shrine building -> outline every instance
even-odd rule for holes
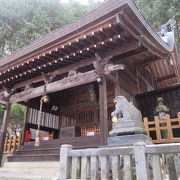
[[[112,128],[111,113],[114,109],[113,99],[116,95],[124,96],[135,105],[139,107],[138,102],[142,105],[144,96],[138,100],[137,95],[160,89],[169,87],[180,82],[180,66],[174,41],[174,34],[172,29],[164,34],[160,31],[156,32],[142,15],[133,0],[109,0],[101,6],[76,20],[38,40],[11,54],[0,60],[0,95],[1,103],[6,105],[0,137],[0,157],[2,157],[10,111],[11,103],[17,103],[22,104],[26,109],[24,121],[22,142],[18,150],[14,154],[7,159],[10,161],[59,161],[59,149],[62,144],[71,144],[75,148],[87,148],[103,146],[107,144],[108,133]],[[35,132],[39,129],[39,133]]]

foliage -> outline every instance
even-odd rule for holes
[[[59,0],[5,0],[0,0],[0,4],[3,4],[3,6],[0,6],[0,57],[8,54],[13,52],[38,39],[52,31],[70,22],[86,13],[100,4],[101,3],[91,0],[89,4],[85,5],[81,4],[75,0],[71,0],[70,3],[64,4]]]
[[[88,12],[99,5],[101,3],[94,0],[89,0],[89,3],[87,5],[81,4],[76,0],[70,0],[69,3],[62,3],[61,0],[5,0],[0,0],[0,4],[4,4],[0,8],[0,57],[4,56],[17,50],[25,46],[51,32],[56,29],[61,27],[65,24],[69,23]],[[166,23],[170,18],[174,17],[178,22],[180,18],[180,5],[179,0],[135,0],[139,8],[146,18],[155,29],[159,29],[160,25]]]
[[[17,104],[13,104],[11,107],[10,117],[10,121],[9,126],[14,133],[15,134],[17,134],[18,131],[22,129],[23,125],[24,114],[24,110],[21,105]]]
[[[11,107],[10,115],[10,119],[8,128],[15,134],[17,134],[18,131],[22,129],[23,125],[24,114],[24,110],[22,106],[19,104],[13,104]],[[0,125],[2,124],[2,120],[4,112],[3,108],[2,110],[2,105],[0,105]]]
[[[180,27],[180,4],[179,0],[135,0],[135,1],[139,8],[142,13],[151,25],[156,29],[160,28],[161,25],[164,24],[170,19],[174,18],[176,21],[176,37],[178,44],[180,41],[180,31],[179,33]]]

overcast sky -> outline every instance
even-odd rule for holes
[[[76,0],[83,4],[87,4],[88,2],[88,0]],[[61,2],[66,3],[70,2],[72,0],[61,0]],[[102,0],[94,0],[97,1],[104,1]]]

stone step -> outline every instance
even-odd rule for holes
[[[32,175],[36,176],[34,175],[45,176],[58,176],[58,169],[52,168],[29,168],[31,169],[23,168],[3,168],[1,169],[0,170],[0,174],[4,173],[9,174],[7,173],[22,174],[20,173],[25,174]]]
[[[0,167],[0,174],[5,173],[9,174],[7,173],[22,174],[20,173],[25,174],[32,175],[36,176],[34,175],[45,176],[58,176],[58,172],[59,168],[36,168],[38,167],[34,168],[24,168],[20,167],[22,168],[3,168],[1,169]]]
[[[54,161],[48,162],[50,161],[46,161],[44,162],[5,162],[3,166],[4,167],[9,168],[18,167],[16,168],[22,167],[26,168],[33,167],[43,167],[41,168],[46,167],[50,167],[54,168],[53,167],[57,168],[59,167],[59,163],[58,161]]]
[[[58,177],[59,173],[59,162],[55,162],[55,161],[53,162],[5,162],[3,167],[1,168],[0,169],[0,175],[5,174],[14,174],[18,175],[21,174],[25,174],[33,176],[40,176],[44,177],[45,176]]]
[[[0,180],[58,180],[58,178],[54,176],[38,176],[26,174],[22,174],[10,173],[1,173],[0,176]]]

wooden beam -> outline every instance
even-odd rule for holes
[[[139,41],[131,41],[129,42],[127,44],[127,42],[116,46],[115,48],[108,50],[102,53],[98,52],[100,53],[98,53],[101,58],[104,58],[110,56],[117,56],[121,54],[128,53],[126,52],[132,51],[139,48],[140,47],[142,46],[140,45]]]
[[[100,127],[101,143],[102,145],[106,145],[107,144],[108,130],[108,123],[107,106],[107,86],[106,79],[105,77],[101,77],[103,78],[103,83],[99,85],[99,97],[100,113]]]
[[[141,79],[146,85],[149,89],[154,90],[154,89],[145,78],[137,69],[137,76],[141,78]]]
[[[63,53],[63,52],[65,49],[63,49],[63,51],[61,49],[61,53],[64,55],[62,56],[66,56],[68,53],[69,58],[71,55],[72,57],[74,53],[77,54],[77,50],[76,52],[73,52],[69,51],[71,52],[68,51],[67,53]],[[102,46],[102,42],[98,42],[96,45],[97,49],[100,49],[97,47],[101,47]],[[113,35],[115,36],[111,37],[113,39],[119,40],[118,35]],[[102,41],[106,44],[108,41],[109,43],[109,37],[103,40],[105,41]],[[96,43],[94,43],[89,46],[88,47],[90,49],[94,48],[94,44]],[[84,48],[80,50],[85,51],[86,51],[87,47],[88,46],[84,46],[86,47],[82,47]],[[67,60],[64,61],[67,62],[71,63],[73,62],[69,60],[71,59]],[[40,64],[37,62],[39,61],[36,61],[36,65],[38,63],[39,66]],[[52,60],[53,59],[55,60],[56,59],[52,58],[48,57]],[[56,60],[57,60],[61,58],[57,58]],[[52,53],[50,56],[52,57]],[[32,67],[31,71],[33,69]],[[85,58],[84,56],[83,58]],[[61,61],[60,63],[62,63]],[[22,71],[22,68],[21,69]]]
[[[137,34],[133,32],[135,31],[131,30],[131,28],[127,26],[125,22],[124,21],[123,17],[118,14],[120,13],[117,13],[116,16],[116,20],[119,25],[120,25],[123,30],[127,30],[130,34],[139,40],[140,40],[137,36]]]
[[[166,55],[164,54],[163,54],[159,51],[157,50],[157,46],[154,45],[149,39],[145,38],[142,34],[143,34],[130,19],[122,10],[121,15],[121,17],[117,12],[116,16],[116,20],[119,25],[125,30],[127,30],[133,37],[134,35],[134,38],[138,39],[141,44],[145,47],[147,47],[150,53],[154,54],[159,57],[162,58]]]
[[[164,76],[160,78],[157,79],[158,84],[159,83],[163,81],[171,79],[176,77],[176,75],[175,74],[171,74],[173,75]]]
[[[96,59],[95,55],[94,57],[88,59],[84,61],[84,60],[81,61],[77,63],[61,68],[58,69],[52,72],[47,73],[48,76],[54,75],[58,75],[68,72],[73,69],[76,69],[87,66],[93,63],[93,61],[97,60]],[[42,76],[38,76],[36,77],[31,79],[17,84],[14,86],[12,87],[16,89],[17,88],[23,87],[24,86],[28,84],[35,83],[40,81],[44,81],[43,80]]]
[[[155,56],[155,57],[148,58],[143,61],[140,63],[138,64],[143,64],[141,65],[145,66],[149,65],[159,60],[161,60],[161,58]]]
[[[117,62],[122,62],[120,63],[125,62],[130,62],[131,63],[136,61],[133,59],[138,58],[138,56],[144,55],[148,53],[148,50],[144,50],[144,51],[137,52],[134,54],[132,54],[126,57],[121,58],[117,58]]]
[[[130,44],[127,43],[123,45],[116,46],[116,47],[113,51],[111,50],[104,53],[99,53],[100,55],[103,59],[110,56],[116,56],[127,52],[130,51],[137,49],[139,47],[139,43],[136,41],[132,41],[134,42],[130,42]],[[70,65],[69,66],[58,69],[52,72],[47,73],[47,75],[59,75],[67,72],[73,69],[76,69],[87,66],[93,63],[97,59],[96,56],[94,56],[86,60],[84,60],[80,62]],[[18,83],[13,86],[13,89],[15,89],[19,88],[24,87],[28,84],[30,84],[38,82],[43,81],[42,75],[37,77],[33,78],[23,82]],[[111,75],[110,80],[114,80],[114,79]],[[2,91],[2,90],[0,91],[1,93]]]
[[[64,78],[60,80],[50,83],[46,85],[46,92],[47,94],[62,90],[73,87],[83,84],[84,84],[95,81],[97,76],[99,76],[93,71],[95,70],[84,73],[78,73],[77,75]],[[40,96],[44,95],[44,85],[36,88],[31,88],[22,92],[15,94],[10,97],[10,102],[16,103],[19,102],[34,98]]]
[[[6,136],[7,128],[9,122],[9,118],[10,114],[11,105],[8,101],[6,104],[6,109],[4,113],[3,120],[0,133],[0,166],[2,165],[1,162],[2,164],[2,160],[4,149],[4,145]]]
[[[124,45],[115,46],[117,47],[112,50],[107,51],[104,53],[99,53],[97,52],[103,59],[109,56],[116,56],[136,49],[140,46],[138,45],[140,45],[138,41],[133,41],[133,42],[122,44]],[[73,69],[76,69],[87,66],[93,63],[97,59],[96,56],[94,56],[86,60],[83,60],[77,63],[61,68],[58,69],[52,72],[47,73],[47,75],[59,75],[68,72]],[[38,76],[38,77],[33,78],[26,81],[24,81],[14,85],[13,87],[14,89],[18,88],[23,87],[28,84],[35,83],[41,81],[43,81],[42,76]]]

